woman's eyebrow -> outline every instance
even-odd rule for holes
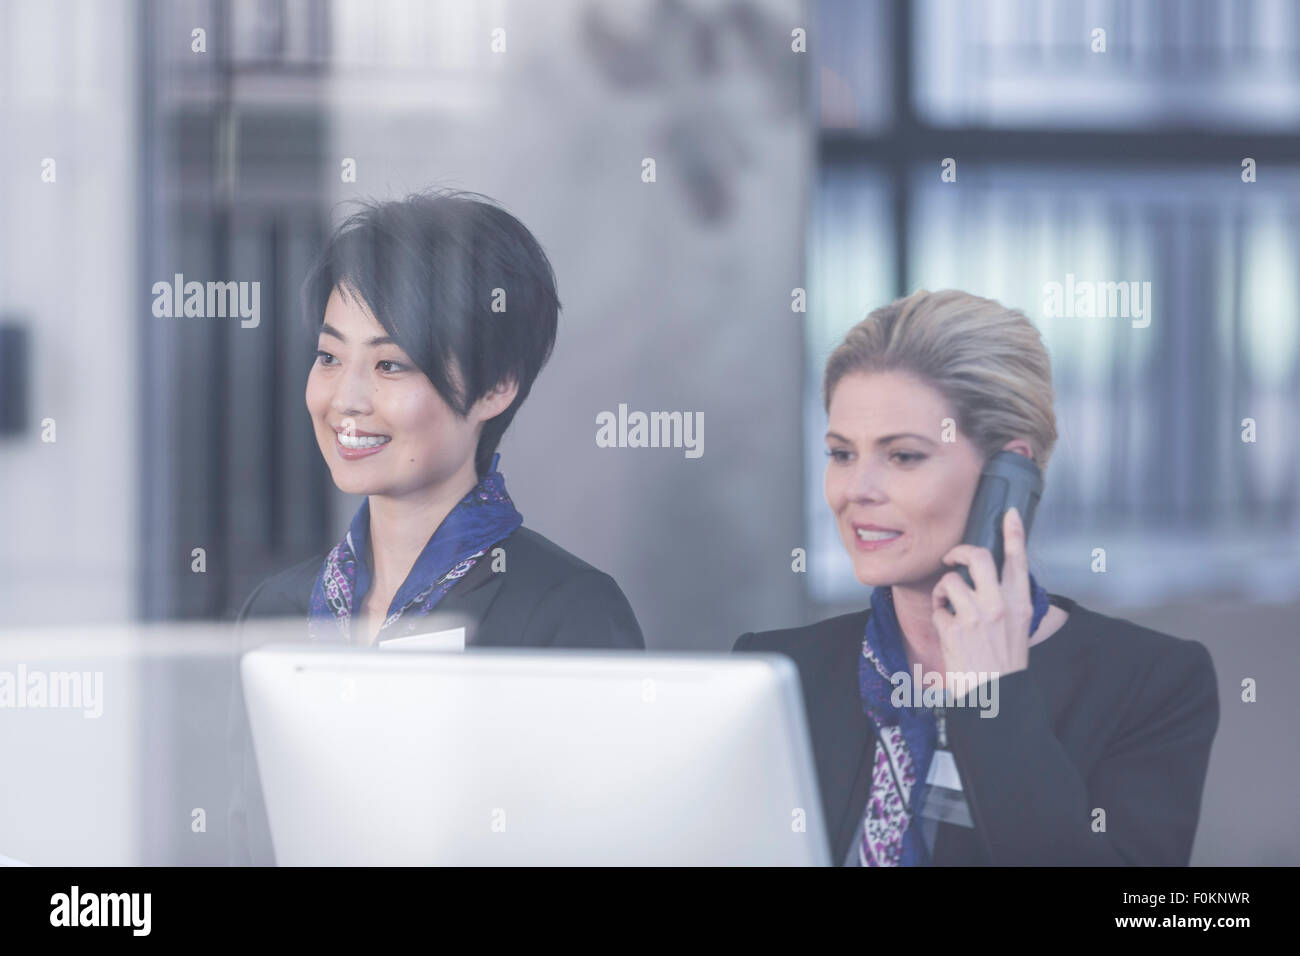
[[[896,433],[889,435],[880,437],[874,442],[878,446],[883,445],[900,438],[915,438],[933,445],[936,444],[933,440],[917,433]],[[837,433],[831,431],[826,434],[826,439],[837,440],[849,444],[853,444],[852,441]]]
[[[320,334],[325,335],[330,335],[336,338],[341,342],[347,342],[346,338],[342,334],[327,323],[322,323],[320,330]],[[385,335],[372,337],[364,343],[369,346],[376,346],[388,344],[396,344],[391,337]]]
[[[933,440],[923,435],[916,433],[896,433],[878,438],[875,443],[877,445],[883,445],[900,438],[915,438],[930,444],[936,444]]]

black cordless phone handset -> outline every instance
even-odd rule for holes
[[[983,468],[968,518],[962,543],[986,548],[991,552],[1000,579],[1004,559],[1003,524],[1005,513],[1013,507],[1019,511],[1027,542],[1035,511],[1042,494],[1043,482],[1041,471],[1030,458],[1015,452],[1003,451],[992,456]],[[955,565],[956,570],[973,590],[975,586],[966,565]],[[945,604],[951,612],[951,606],[945,599]]]

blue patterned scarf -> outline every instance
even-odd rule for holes
[[[523,523],[506,490],[503,477],[497,470],[500,454],[496,454],[488,473],[461,499],[433,533],[392,602],[376,641],[415,633],[421,620],[492,545],[504,539]],[[350,624],[356,602],[363,599],[371,584],[371,569],[367,561],[370,512],[368,497],[358,509],[343,540],[328,553],[312,589],[308,625],[312,641],[351,644]]]
[[[896,707],[890,699],[894,688],[889,676],[900,671],[911,674],[889,586],[873,589],[862,654],[859,658],[859,683],[864,712],[880,730],[890,752],[877,742],[872,788],[864,820],[861,855],[869,865],[920,866],[928,861],[919,826],[909,825],[926,798],[926,779],[937,742],[937,721],[929,708]],[[1049,609],[1048,593],[1029,575],[1033,607],[1031,636]],[[891,761],[902,779],[895,783]],[[910,793],[898,793],[899,783]]]

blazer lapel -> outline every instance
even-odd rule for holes
[[[825,638],[829,646],[821,661],[823,673],[814,676],[810,684],[821,697],[808,709],[817,725],[811,728],[818,765],[827,836],[833,857],[830,863],[837,866],[843,863],[862,817],[870,789],[874,735],[869,721],[862,708],[858,683],[858,664],[867,616],[865,612],[845,617],[834,632]]]
[[[502,587],[505,575],[492,572],[490,554],[478,560],[470,570],[458,581],[450,589],[427,616],[427,622],[421,625],[424,632],[429,633],[463,627],[465,631],[465,644],[467,648],[481,643],[479,627],[489,607]]]

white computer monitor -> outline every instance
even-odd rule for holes
[[[476,648],[463,653],[388,653],[370,649],[271,645],[244,654],[240,667],[275,855],[280,865],[827,865],[829,853],[796,668],[785,656]]]

